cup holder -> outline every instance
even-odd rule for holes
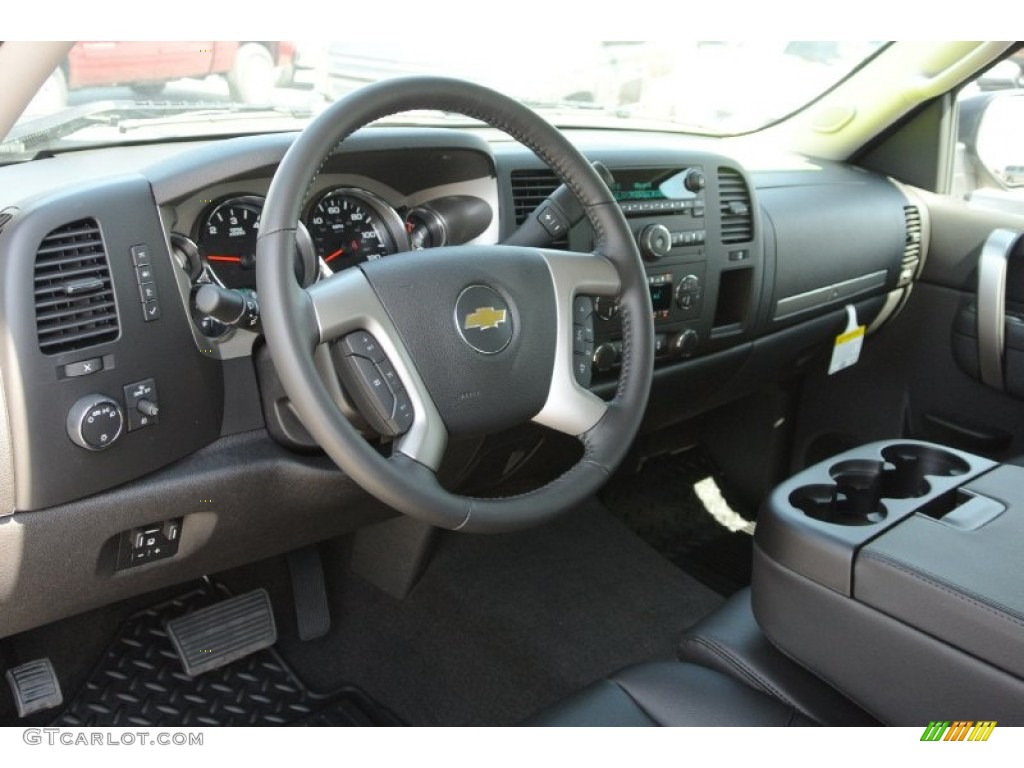
[[[856,460],[842,463],[833,468],[831,473],[835,483],[830,485],[812,485],[799,488],[789,496],[790,504],[811,518],[840,525],[871,525],[885,519],[887,511],[882,502],[882,487],[883,465],[881,461],[864,461]]]
[[[954,454],[930,446],[914,444],[894,444],[882,450],[882,460],[853,459],[836,463],[828,470],[833,483],[802,486],[791,493],[789,503],[811,518],[841,525],[869,525],[885,519],[887,511],[883,501],[924,497],[932,490],[927,477],[949,477],[966,474],[970,469],[968,463]]]
[[[949,477],[966,474],[970,469],[969,463],[951,453],[931,446],[912,444],[895,444],[882,450],[882,457],[894,466],[897,471],[909,476],[916,476],[922,479],[926,476]]]

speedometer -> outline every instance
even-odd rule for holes
[[[401,220],[393,209],[377,197],[365,191],[349,188],[337,188],[328,191],[318,198],[308,212],[305,221],[318,256],[335,272],[364,261],[376,259],[408,248],[407,236]]]

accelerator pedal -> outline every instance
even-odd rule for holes
[[[35,713],[56,707],[63,703],[62,691],[52,665],[48,657],[28,662],[8,670],[5,675],[14,696],[19,717],[23,718]]]
[[[167,622],[166,629],[186,673],[191,677],[219,668],[258,651],[274,645],[278,637],[269,597],[265,589],[258,589],[217,603]]]

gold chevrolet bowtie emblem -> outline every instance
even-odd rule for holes
[[[496,309],[492,307],[480,307],[465,317],[464,330],[470,330],[474,329],[485,330],[491,328],[496,328],[507,321],[507,310],[503,309]]]

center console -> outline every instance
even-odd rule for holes
[[[925,443],[901,440],[875,443],[854,449],[799,473],[773,491],[759,518],[754,554],[753,609],[762,630],[777,647],[886,724],[916,726],[934,720],[990,720],[1005,724],[1024,725],[1024,582],[1020,570],[1020,550],[1024,537],[1024,468]]]

